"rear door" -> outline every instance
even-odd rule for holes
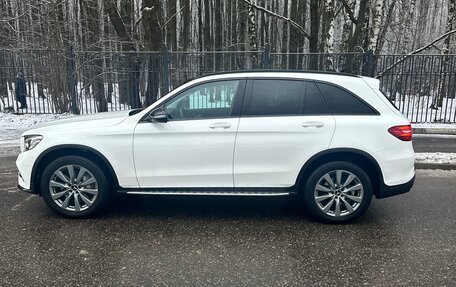
[[[335,122],[314,82],[310,81],[286,79],[257,79],[248,81],[236,139],[234,159],[234,181],[235,187],[288,187],[294,185],[298,174],[304,163],[313,155],[328,148],[335,129]]]

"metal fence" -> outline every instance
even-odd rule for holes
[[[456,55],[412,55],[393,68],[389,68],[401,59],[403,55],[374,55],[371,51],[360,53],[306,54],[298,53],[271,53],[268,49],[257,51],[172,52],[166,50],[155,52],[117,52],[95,51],[74,51],[70,48],[66,50],[0,50],[0,109],[21,113],[60,113],[69,112],[81,114],[128,109],[149,105],[172,89],[193,78],[214,72],[238,70],[264,69],[336,71],[368,76],[380,76],[381,89],[412,122],[435,122],[456,123],[456,82]]]

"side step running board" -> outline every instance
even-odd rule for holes
[[[168,190],[159,190],[161,189],[153,190],[139,190],[137,189],[133,190],[123,189],[118,192],[129,194],[138,195],[169,195],[176,196],[174,195],[206,196],[261,196],[266,197],[283,196],[287,196],[291,194],[290,192],[281,190],[281,191],[272,192],[270,191],[266,192],[256,191],[196,191],[174,190],[176,191]]]

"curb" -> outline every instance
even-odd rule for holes
[[[419,163],[415,163],[415,169],[425,169],[438,170],[436,169],[445,170],[456,170],[456,164],[447,164],[431,163],[417,162]]]
[[[444,135],[456,135],[456,126],[455,124],[455,128],[413,128],[413,134],[425,134]]]

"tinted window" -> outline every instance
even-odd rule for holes
[[[314,82],[307,82],[306,85],[305,96],[303,106],[303,114],[312,115],[320,115],[329,114],[329,112],[325,102]]]
[[[323,95],[330,108],[332,113],[337,115],[372,115],[377,113],[374,110],[355,96],[348,92],[338,87],[332,85],[321,83],[316,83],[319,89]]]
[[[250,103],[247,103],[247,109],[244,114],[251,115],[277,115],[300,114],[303,101],[304,91],[304,82],[300,81],[282,80],[255,80],[253,84],[252,94]]]
[[[227,117],[231,116],[234,99],[239,86],[239,80],[233,80],[231,81],[225,81],[206,83],[193,87],[186,91],[175,97],[165,104],[164,108],[168,115],[169,119],[195,119],[208,118]]]

